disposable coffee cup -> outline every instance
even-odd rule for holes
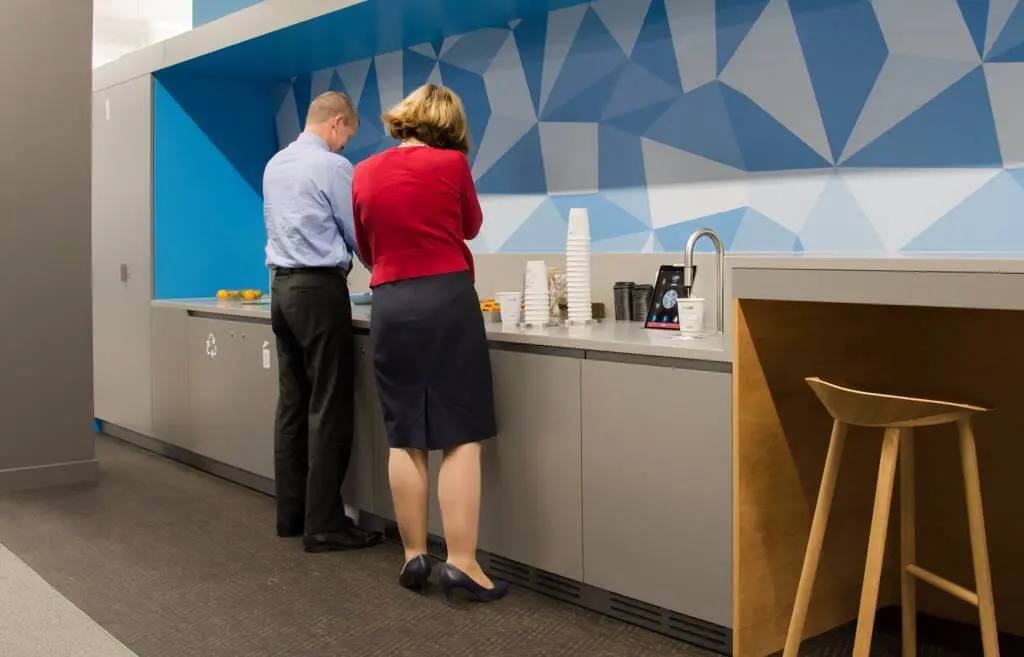
[[[503,324],[518,324],[521,315],[522,297],[521,293],[517,292],[504,292],[496,295],[496,299],[500,306],[500,310],[501,320]]]
[[[545,261],[541,260],[534,260],[527,263],[525,275],[525,288],[527,292],[547,290],[547,265]]]
[[[701,332],[704,326],[705,308],[705,300],[701,298],[694,298],[692,299],[680,299],[678,303],[680,332],[685,335],[690,335]]]
[[[568,240],[589,240],[590,234],[590,230],[588,213],[585,208],[571,208],[568,220]]]

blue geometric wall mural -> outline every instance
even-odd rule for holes
[[[1006,251],[1007,240],[1024,249],[1024,191],[1019,171],[1024,157],[1024,0],[598,0],[551,13],[403,49],[295,78],[282,98],[277,120],[279,143],[286,146],[299,133],[301,113],[312,97],[331,88],[347,92],[357,104],[363,125],[345,154],[357,162],[394,145],[380,126],[380,112],[426,81],[448,85],[463,97],[471,123],[471,165],[485,211],[485,230],[472,247],[478,252],[561,251],[569,207],[589,208],[595,249],[607,252],[678,251],[698,226],[714,226],[732,251],[897,253],[903,251]]]

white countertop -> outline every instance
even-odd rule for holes
[[[784,301],[1024,311],[1024,253],[986,253],[911,254],[887,257],[854,257],[850,254],[737,255],[728,257],[730,296],[734,298]]]
[[[830,253],[820,252],[797,254],[768,254],[746,253],[730,254],[725,258],[728,269],[787,269],[853,271],[877,271],[937,273],[1024,273],[1024,252],[1000,252],[986,253],[956,252],[912,253],[881,256],[853,253]]]
[[[731,360],[722,335],[685,340],[676,331],[646,330],[640,323],[604,321],[584,326],[532,328],[505,327],[499,323],[486,323],[489,341],[551,348],[574,349],[630,355],[710,361],[727,363]],[[268,303],[256,304],[210,299],[183,299],[152,302],[155,307],[173,308],[264,321],[270,321],[270,309]],[[357,328],[368,329],[370,324],[370,310],[368,306],[353,306],[353,323]]]

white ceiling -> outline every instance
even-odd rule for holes
[[[126,54],[191,29],[192,19],[192,0],[94,0],[94,13],[93,66],[98,67]]]

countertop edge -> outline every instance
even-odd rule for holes
[[[529,347],[575,350],[686,361],[702,361],[731,365],[731,357],[727,338],[719,338],[722,348],[694,348],[665,344],[640,344],[635,342],[580,336],[566,335],[553,335],[545,333],[543,329],[521,329],[514,332],[503,332],[488,330],[488,340],[493,343],[513,344]],[[195,299],[191,300],[153,300],[150,305],[154,308],[177,309],[205,315],[235,318],[270,323],[270,311],[266,305],[247,306],[230,302],[221,302],[213,305],[210,300]],[[357,328],[365,330],[370,328],[370,318],[358,314],[359,306],[355,306],[353,325]]]

